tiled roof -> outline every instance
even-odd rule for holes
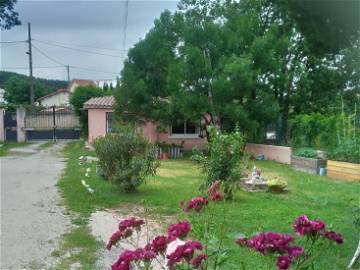
[[[97,108],[112,108],[112,107],[114,103],[114,97],[112,96],[105,96],[101,97],[95,97],[91,98],[87,101],[84,104],[84,109]]]
[[[68,93],[70,92],[66,89],[58,89],[58,90],[42,97],[41,97],[36,100],[40,101],[52,96],[62,93]]]
[[[76,83],[78,85],[82,86],[86,86],[90,85],[92,86],[96,86],[95,82],[91,80],[77,79],[73,79],[71,82],[71,84]]]

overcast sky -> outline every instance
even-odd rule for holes
[[[67,80],[67,75],[65,67],[58,67],[64,65],[69,65],[103,72],[89,71],[70,67],[71,78],[78,78],[98,80],[109,79],[114,79],[121,70],[124,53],[123,48],[126,2],[121,0],[115,1],[33,1],[18,1],[16,6],[22,25],[6,31],[1,31],[1,41],[19,41],[27,39],[27,22],[31,22],[33,45],[33,56],[34,76],[46,78]],[[132,46],[147,33],[152,26],[154,19],[159,17],[160,13],[167,9],[172,11],[176,9],[178,1],[171,0],[155,1],[146,0],[140,1],[130,0],[128,6],[128,15],[126,37],[126,49]],[[28,69],[27,43],[2,44],[0,51],[0,69],[28,74]],[[87,51],[111,55],[111,56],[100,55],[72,50],[61,46],[69,47]],[[55,67],[53,68],[36,68],[38,67]],[[24,69],[8,69],[15,67]],[[43,55],[49,56],[52,60]]]

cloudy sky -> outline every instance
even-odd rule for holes
[[[70,78],[80,78],[97,80],[114,79],[121,70],[125,53],[124,49],[124,36],[126,12],[126,1],[122,0],[114,1],[51,1],[39,1],[25,0],[17,2],[16,9],[19,13],[22,25],[6,31],[1,31],[1,41],[23,41],[27,39],[27,22],[31,22],[33,45],[33,56],[34,76],[46,78],[67,80],[67,75],[65,65],[70,65]],[[172,0],[155,1],[147,0],[128,0],[128,11],[125,48],[126,50],[143,37],[152,26],[155,18],[159,17],[160,13],[167,9],[172,11],[176,9],[178,1]],[[1,70],[5,70],[28,74],[27,42],[1,43],[0,66]]]

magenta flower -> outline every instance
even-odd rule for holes
[[[343,244],[344,240],[343,242],[343,237],[339,234],[333,231],[327,231],[322,235],[326,238],[330,240],[332,240],[336,242],[338,244]]]
[[[304,248],[299,246],[291,246],[293,247],[289,247],[287,250],[288,255],[293,258],[293,257],[297,257],[303,254],[304,252]]]
[[[279,256],[277,259],[277,265],[278,269],[282,270],[286,270],[290,268],[292,262],[291,257],[287,256]]]
[[[196,241],[190,241],[192,240],[185,242],[185,244],[177,246],[176,250],[174,252],[167,256],[168,261],[166,265],[170,267],[171,270],[174,266],[174,265],[179,263],[183,260],[185,260],[188,264],[193,259],[195,251],[198,250],[202,250],[202,246],[200,242]]]
[[[221,182],[217,180],[218,181],[213,182],[211,186],[208,189],[208,193],[212,201],[219,201],[223,200],[223,196],[220,191]]]
[[[144,220],[140,219],[136,219],[135,217],[130,217],[132,218],[125,219],[121,221],[120,220],[119,226],[119,230],[122,231],[123,231],[128,228],[132,228],[140,231],[141,225],[145,224]]]
[[[271,253],[277,252],[281,254],[286,252],[289,247],[289,243],[295,239],[290,235],[271,232],[264,232],[266,233],[261,233],[254,236],[249,240],[247,242],[247,246],[265,255]]]
[[[124,239],[131,236],[133,232],[132,229],[126,229],[123,231],[119,231],[119,230],[114,233],[113,234],[110,239],[106,247],[109,250],[111,250],[112,246],[117,244],[121,239]]]
[[[189,222],[185,221],[181,222],[178,222],[180,223],[170,225],[168,229],[168,237],[169,241],[171,241],[177,238],[183,239],[187,236],[191,229],[191,226]]]
[[[303,215],[298,217],[295,221],[293,225],[295,232],[300,236],[305,236],[303,235],[311,236],[315,236],[322,232],[325,228],[325,225],[323,221],[319,220],[315,220],[313,221],[309,219],[306,215]]]
[[[154,238],[151,244],[151,250],[157,254],[165,252],[167,248],[168,242],[168,238],[165,236],[156,236],[158,237]]]
[[[203,254],[199,255],[195,257],[190,261],[190,265],[191,265],[195,268],[199,268],[206,259],[207,261],[208,256],[206,254]]]
[[[186,205],[183,203],[179,203],[183,205],[183,210],[186,211],[195,210],[195,212],[199,213],[203,207],[207,205],[208,203],[208,199],[204,197],[194,197],[196,198],[192,198]]]

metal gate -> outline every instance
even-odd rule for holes
[[[16,142],[17,140],[17,127],[16,112],[10,111],[5,111],[4,118],[4,127],[5,141],[9,141]]]
[[[80,139],[80,124],[79,119],[74,110],[68,107],[53,107],[38,109],[27,110],[25,118],[25,123],[26,136],[27,140],[46,140],[53,139],[51,140],[64,139]]]

